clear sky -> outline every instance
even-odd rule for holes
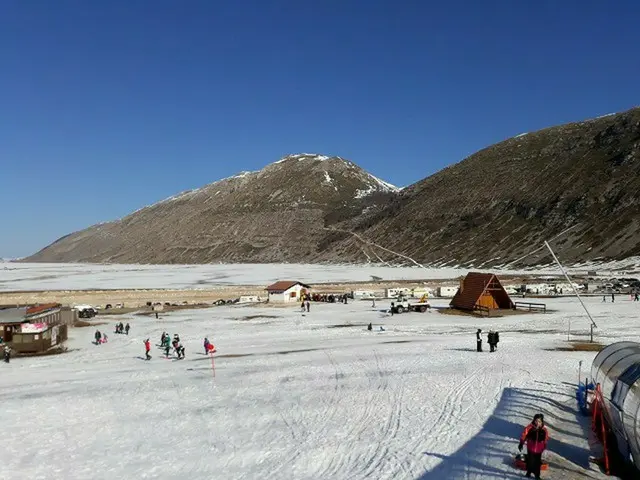
[[[346,157],[395,185],[408,185],[486,146],[522,132],[628,109],[639,103],[640,67],[640,1],[553,1],[303,0],[205,1],[126,0],[2,0],[0,6],[0,258],[28,255],[63,235],[101,221],[114,219],[178,192],[203,185],[243,170],[256,170],[291,152],[315,152]]]

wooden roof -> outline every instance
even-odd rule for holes
[[[298,284],[306,288],[310,288],[310,286],[303,283],[299,281],[279,281],[269,286],[264,289],[270,292],[281,292],[285,291]]]
[[[464,310],[474,310],[482,294],[486,291],[490,291],[496,302],[500,308],[513,308],[513,304],[508,294],[499,281],[495,274],[489,273],[470,272],[463,280],[461,286],[456,294],[453,298],[450,304],[452,307]]]

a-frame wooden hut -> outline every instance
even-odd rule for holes
[[[514,304],[508,294],[498,279],[495,274],[487,273],[470,272],[461,282],[459,289],[449,305],[453,308],[470,311],[477,310],[514,309]]]

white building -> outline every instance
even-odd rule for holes
[[[268,302],[281,303],[300,302],[303,294],[310,293],[311,287],[298,281],[279,281],[265,288],[268,293]]]
[[[445,298],[453,298],[457,292],[459,287],[457,286],[441,286],[437,288],[438,297]]]
[[[398,287],[394,288],[389,288],[385,289],[385,298],[395,298],[399,296],[400,295],[406,296],[410,296],[411,292],[411,289],[402,287]]]

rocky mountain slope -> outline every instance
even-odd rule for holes
[[[380,181],[351,162],[338,158],[304,154],[288,156],[258,172],[247,172],[177,196],[138,211],[119,221],[98,225],[62,238],[25,261],[58,261],[170,263],[235,262],[330,262],[403,261],[389,250],[407,255],[422,263],[434,265],[495,266],[524,266],[551,261],[542,245],[544,240],[551,240],[563,262],[574,263],[599,259],[616,260],[640,254],[640,108],[622,113],[520,135],[487,148],[403,190]]]
[[[220,262],[287,262],[302,261],[317,254],[325,234],[323,227],[362,214],[364,210],[372,211],[386,203],[397,188],[378,179],[351,162],[341,158],[307,154],[299,154],[286,157],[256,172],[245,172],[175,196],[139,210],[117,221],[100,224],[66,236],[25,260],[35,262],[195,263]]]
[[[561,260],[572,264],[599,259],[617,260],[640,254],[640,107],[626,112],[577,123],[568,124],[518,136],[487,148],[452,166],[405,189],[384,210],[356,219],[346,230],[356,232],[363,238],[426,263],[438,265],[509,266],[513,267],[552,262],[551,256],[542,247],[544,240],[550,240]],[[334,234],[332,241],[325,244],[327,260],[337,255],[364,261],[374,250],[386,260],[394,258],[387,252],[367,246],[350,234]]]

